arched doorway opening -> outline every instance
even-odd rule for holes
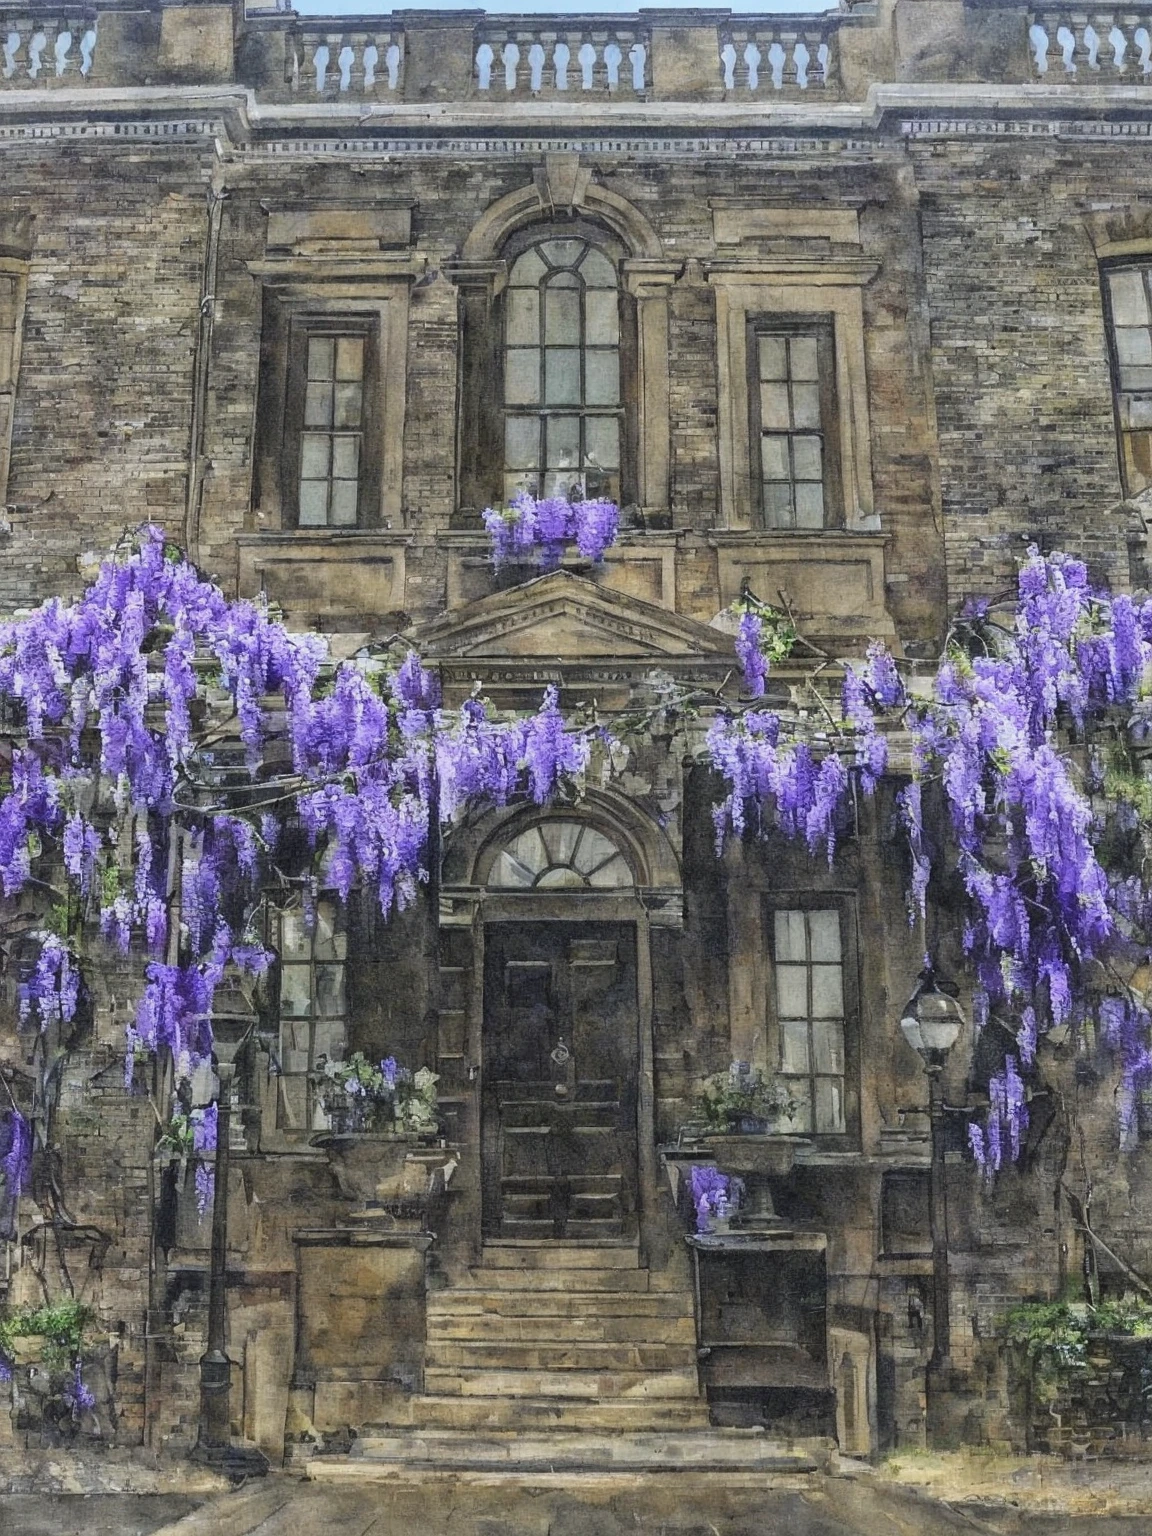
[[[636,908],[637,855],[609,828],[570,813],[514,822],[488,844],[476,866],[500,913],[484,925],[484,999],[481,1048],[482,1226],[485,1241],[548,1240],[612,1243],[633,1241],[637,1235],[638,1106],[641,1024]]]

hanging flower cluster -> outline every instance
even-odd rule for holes
[[[33,1144],[31,1126],[20,1110],[13,1106],[0,1115],[0,1164],[9,1200],[16,1200],[30,1185]]]
[[[566,548],[575,544],[581,556],[599,563],[608,548],[616,542],[619,523],[619,510],[615,503],[605,500],[570,501],[563,497],[537,498],[523,491],[513,499],[507,508],[486,508],[482,517],[491,542],[492,559],[496,569],[508,563],[538,562],[547,570],[558,565]]]
[[[692,1164],[689,1171],[689,1194],[695,1216],[697,1232],[707,1232],[714,1219],[725,1219],[739,1206],[744,1190],[743,1180],[724,1173],[711,1164]]]
[[[1008,1155],[1014,1163],[1019,1161],[1029,1123],[1025,1084],[1020,1075],[1016,1057],[1009,1053],[1000,1072],[994,1074],[989,1083],[989,1107],[983,1128],[973,1120],[968,1127],[969,1144],[974,1158],[989,1180],[1000,1169]]]
[[[135,947],[145,958],[145,984],[128,1036],[127,1076],[140,1054],[171,1053],[178,1088],[211,1056],[213,999],[227,973],[263,973],[271,958],[245,928],[292,819],[311,843],[314,870],[304,878],[306,906],[321,882],[346,899],[355,883],[374,889],[382,913],[409,904],[427,873],[430,828],[479,800],[500,804],[524,791],[541,803],[586,770],[592,750],[591,733],[566,729],[553,689],[534,718],[500,720],[480,697],[454,712],[441,709],[438,682],[411,653],[393,670],[375,657],[332,664],[320,636],[291,634],[262,603],[230,600],[166,542],[161,530],[148,526],[105,565],[76,603],[53,601],[0,627],[0,701],[16,712],[9,783],[0,783],[0,886],[12,898],[28,884],[38,855],[51,851],[69,881],[70,907],[126,954]],[[32,974],[21,992],[21,1016],[42,1028],[75,1015],[80,967],[72,944],[44,932]],[[615,526],[615,509],[585,502],[576,523],[582,550],[601,553]],[[221,706],[227,700],[247,773],[238,772]],[[205,746],[205,723],[214,725],[215,745]]]
[[[869,792],[889,763],[884,724],[899,724],[911,737],[914,777],[898,798],[912,853],[912,911],[924,909],[932,858],[922,816],[921,785],[933,779],[942,787],[957,866],[968,903],[963,939],[975,973],[978,1018],[994,1006],[1017,1016],[1017,1054],[993,1080],[994,1105],[984,1132],[975,1127],[972,1144],[986,1166],[998,1168],[1003,1144],[1015,1155],[1028,1119],[1020,1070],[1032,1067],[1038,1037],[1085,1009],[1085,965],[1131,943],[1132,931],[1149,916],[1149,900],[1137,877],[1110,878],[1099,853],[1102,825],[1091,798],[1091,775],[1084,776],[1066,747],[1070,736],[1132,713],[1136,731],[1148,713],[1140,698],[1152,660],[1152,604],[1092,591],[1081,561],[1031,550],[1020,572],[1016,602],[1003,623],[988,603],[968,605],[925,697],[912,697],[889,651],[873,644],[863,665],[845,668],[840,734],[756,709],[715,722],[708,736],[708,757],[727,780],[728,796],[714,809],[718,838],[776,827],[831,852],[853,778]],[[1128,1099],[1150,1072],[1148,1014],[1116,1002],[1104,1014],[1105,1033],[1120,1057]],[[1129,796],[1134,819],[1150,791],[1140,778]],[[737,644],[742,662],[752,639],[750,628]]]
[[[52,1023],[67,1025],[75,1017],[79,995],[80,971],[77,957],[70,945],[53,933],[42,931],[35,936],[40,944],[35,966],[28,978],[18,984],[18,1004],[19,1020],[23,1027],[34,1023],[43,1033]]]
[[[745,690],[752,700],[763,698],[771,666],[784,660],[790,655],[798,639],[798,634],[791,620],[784,614],[746,593],[732,606],[739,618],[735,646],[737,658],[741,665]]]

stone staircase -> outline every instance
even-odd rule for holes
[[[465,1283],[428,1295],[425,1392],[408,1400],[401,1420],[363,1428],[346,1457],[319,1457],[310,1462],[310,1477],[364,1477],[404,1469],[519,1473],[603,1470],[629,1472],[676,1468],[707,1472],[752,1473],[811,1471],[820,1461],[812,1446],[785,1446],[756,1431],[712,1429],[698,1383],[693,1303],[688,1290],[660,1288],[661,1277],[640,1266],[636,1245],[508,1241],[489,1244]]]

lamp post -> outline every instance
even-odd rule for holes
[[[960,1033],[965,1018],[956,998],[939,986],[930,963],[919,975],[914,991],[902,1011],[899,1025],[905,1038],[922,1059],[928,1077],[931,1159],[929,1212],[931,1232],[933,1271],[933,1348],[929,1371],[938,1369],[950,1354],[948,1237],[941,1076],[948,1055]]]

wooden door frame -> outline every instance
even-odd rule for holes
[[[476,1158],[482,1156],[482,1114],[485,943],[486,928],[500,924],[604,922],[632,926],[636,935],[637,1051],[636,1133],[637,1137],[637,1219],[641,1264],[651,1249],[658,1194],[655,1129],[654,1064],[654,1016],[649,913],[637,893],[549,892],[536,889],[522,893],[484,894],[476,914],[471,1011],[468,1026],[470,1068],[476,1069],[471,1085]],[[477,1211],[477,1247],[481,1244]]]

